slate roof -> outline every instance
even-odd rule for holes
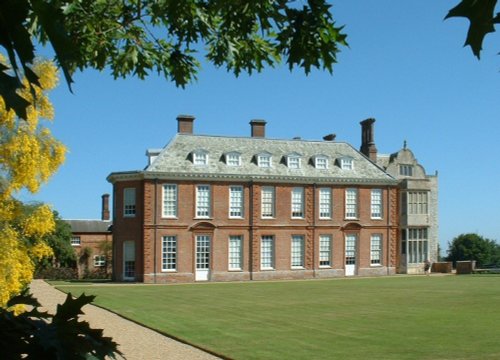
[[[284,140],[249,137],[231,137],[181,134],[177,134],[160,153],[153,162],[142,171],[122,172],[116,172],[108,175],[108,181],[113,182],[119,179],[134,178],[140,178],[185,179],[189,178],[202,179],[250,180],[273,181],[335,183],[381,183],[393,184],[397,181],[385,172],[382,168],[373,163],[349,144],[343,142],[296,140]],[[196,150],[206,150],[209,155],[208,166],[195,166],[192,161],[192,152]],[[266,152],[272,154],[272,165],[269,169],[257,166],[256,155]],[[241,166],[228,166],[224,160],[224,155],[230,152],[237,152],[241,154]],[[286,155],[301,154],[301,169],[289,169],[286,164]],[[314,158],[318,155],[328,156],[329,162],[328,169],[318,169],[314,167]],[[354,161],[354,170],[345,170],[340,168],[338,160],[344,157],[351,157]]]
[[[102,233],[111,232],[112,221],[94,220],[65,220],[71,227],[72,233]]]

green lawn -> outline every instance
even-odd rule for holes
[[[75,296],[82,292],[97,295],[96,303],[134,320],[230,358],[239,359],[468,359],[500,359],[500,275],[472,275],[468,276],[426,276],[323,280],[319,281],[217,283],[178,285],[124,285],[58,286],[64,291],[71,291]]]

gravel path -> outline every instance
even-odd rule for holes
[[[219,359],[212,355],[193,347],[179,342],[146,328],[136,324],[108,311],[92,305],[87,305],[82,308],[85,314],[82,318],[88,321],[92,328],[97,328],[104,329],[104,335],[110,337],[119,344],[119,349],[128,360],[143,359],[153,360],[157,359],[176,360],[204,360]],[[30,290],[42,305],[44,309],[53,314],[58,303],[64,302],[66,295],[48,284],[42,280],[33,280],[30,286]]]

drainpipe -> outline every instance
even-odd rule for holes
[[[154,253],[153,264],[154,267],[153,272],[154,282],[156,285],[157,281],[157,192],[158,180],[156,177],[154,180],[154,209],[153,214],[154,218],[153,223],[154,227],[153,231],[154,231],[154,244],[153,255]]]
[[[313,212],[312,216],[313,222],[313,235],[312,244],[313,258],[312,262],[313,268],[313,278],[316,278],[316,254],[315,250],[316,232],[316,216],[317,214],[316,209],[317,203],[316,198],[317,194],[317,185],[315,182],[313,185]]]
[[[254,185],[253,181],[250,181],[249,186],[249,242],[249,270],[250,280],[253,280],[253,244],[254,224],[254,208],[253,204],[254,196]]]
[[[391,187],[387,186],[387,226],[388,230],[387,237],[387,266],[386,264],[387,270],[387,275],[390,275],[390,253],[391,235],[392,227],[390,217],[391,219],[390,198],[390,188]]]

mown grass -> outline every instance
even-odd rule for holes
[[[131,285],[57,286],[64,291],[69,291],[76,295],[82,292],[97,295],[96,303],[141,323],[230,358],[241,359],[500,359],[500,275],[474,276],[423,276],[276,282],[215,283],[180,285]]]

